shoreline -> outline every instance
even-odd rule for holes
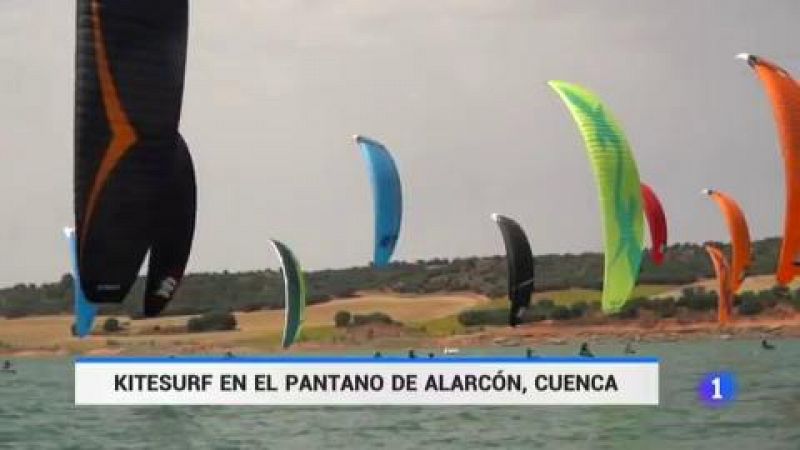
[[[404,326],[386,327],[366,326],[345,330],[341,340],[299,342],[286,351],[276,344],[236,338],[239,331],[204,333],[185,333],[170,335],[168,339],[150,339],[146,336],[134,336],[94,335],[83,340],[72,338],[65,343],[38,347],[16,348],[0,348],[0,358],[45,358],[78,356],[151,355],[191,355],[232,353],[237,355],[258,354],[339,353],[404,352],[411,348],[433,350],[439,353],[445,348],[487,348],[575,345],[584,341],[597,344],[634,342],[643,343],[683,342],[717,340],[800,339],[800,313],[779,317],[740,318],[729,326],[720,326],[713,321],[703,320],[681,323],[675,319],[664,319],[653,322],[638,320],[610,320],[603,323],[568,323],[547,321],[516,327],[479,327],[466,333],[442,337],[426,336]],[[216,342],[214,337],[227,337]],[[364,327],[369,329],[370,333],[364,333]]]

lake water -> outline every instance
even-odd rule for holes
[[[76,407],[73,403],[73,361],[66,359],[16,361],[17,375],[0,375],[0,448],[65,448],[218,449],[235,448],[314,449],[318,448],[455,449],[489,448],[618,449],[800,449],[800,340],[775,340],[776,351],[762,351],[757,341],[711,341],[639,345],[639,356],[651,355],[661,357],[661,406],[605,407],[246,407],[221,406],[183,407],[164,406]],[[697,403],[696,385],[704,373],[717,370],[732,370],[738,376],[739,394],[736,404],[720,409],[709,409]],[[539,354],[574,354],[574,346],[537,347]],[[593,345],[596,355],[620,354],[622,345]],[[500,350],[477,350],[461,353],[505,355],[522,353],[523,349],[507,348]]]

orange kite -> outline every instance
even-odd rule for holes
[[[746,271],[751,263],[751,241],[748,226],[744,215],[741,209],[735,200],[728,195],[722,192],[706,188],[703,192],[711,197],[718,205],[723,215],[728,227],[731,238],[732,254],[731,278],[730,282],[731,286],[731,291],[734,293],[738,292],[746,275]]]
[[[762,83],[771,104],[776,125],[785,167],[786,204],[784,222],[784,234],[775,278],[780,285],[787,285],[800,271],[800,85],[782,68],[758,56],[746,54],[741,54],[736,57],[745,60],[755,72]]]
[[[716,274],[718,282],[718,322],[723,325],[727,324],[731,321],[732,311],[733,293],[731,289],[731,276],[729,263],[722,252],[714,246],[709,245],[705,245],[705,249],[712,261]]]

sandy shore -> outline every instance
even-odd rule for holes
[[[719,327],[712,313],[658,320],[646,317],[630,320],[601,318],[561,322],[545,321],[516,327],[477,327],[455,334],[437,337],[425,331],[421,316],[427,321],[450,317],[465,309],[487,304],[487,298],[470,294],[408,296],[392,294],[370,293],[360,297],[333,301],[308,307],[304,328],[307,338],[295,343],[290,353],[339,352],[369,352],[379,349],[429,348],[464,347],[527,346],[569,344],[584,341],[597,342],[630,340],[648,342],[730,338],[758,339],[765,335],[774,338],[800,338],[800,313],[787,309],[776,310],[754,317],[737,317],[731,325]],[[45,357],[81,354],[93,355],[142,354],[218,354],[230,351],[237,354],[268,353],[283,353],[278,344],[283,324],[283,310],[237,313],[238,329],[234,331],[202,333],[169,332],[181,329],[189,317],[168,317],[127,322],[129,327],[123,334],[93,335],[85,339],[78,339],[68,335],[72,316],[44,316],[0,321],[0,355],[19,357]],[[362,314],[377,311],[385,312],[405,325],[351,327],[347,329],[332,328],[333,317],[340,309]]]
[[[585,341],[596,342],[614,341],[663,342],[709,339],[759,339],[763,337],[778,338],[800,338],[800,314],[778,317],[740,318],[730,325],[722,327],[713,320],[707,320],[688,323],[681,323],[674,319],[664,319],[654,323],[638,320],[617,320],[602,324],[560,323],[544,322],[537,324],[521,326],[514,329],[506,327],[496,327],[468,335],[448,337],[437,341],[438,345],[452,347],[480,347],[494,345],[507,346],[516,343],[520,345],[555,344],[565,344]]]

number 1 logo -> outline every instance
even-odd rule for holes
[[[731,372],[713,372],[704,375],[697,387],[698,397],[701,402],[707,406],[714,407],[724,406],[734,401],[737,393],[737,386],[735,374]]]

